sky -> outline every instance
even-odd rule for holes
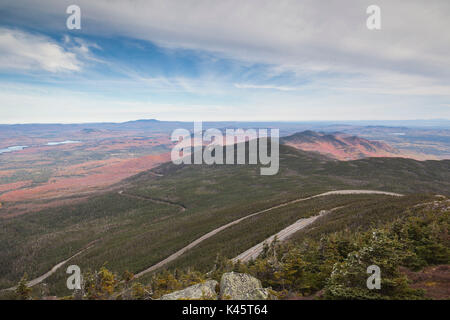
[[[0,123],[63,123],[112,121],[117,122],[142,119],[197,121],[278,121],[450,119],[450,0],[378,0],[328,1],[306,0],[184,0],[110,1],[60,0],[1,0],[0,5]],[[77,4],[81,10],[81,29],[69,30],[66,25],[68,5]],[[369,30],[366,25],[368,6],[374,4],[381,9],[381,30]]]

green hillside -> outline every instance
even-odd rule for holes
[[[430,199],[433,194],[450,195],[450,161],[430,161],[420,162],[408,159],[392,158],[374,158],[345,162],[335,161],[314,153],[305,152],[280,145],[280,169],[278,175],[261,177],[258,165],[175,165],[171,163],[164,164],[150,172],[144,172],[120,183],[112,190],[92,196],[81,202],[47,209],[8,219],[3,219],[0,231],[0,287],[5,288],[16,284],[25,272],[32,279],[50,270],[52,266],[74,254],[94,241],[94,246],[73,259],[70,263],[79,265],[82,270],[97,269],[106,263],[109,269],[121,273],[126,270],[136,273],[158,262],[208,232],[227,223],[250,214],[288,201],[313,195],[332,190],[347,189],[370,189],[404,193],[412,196],[397,199],[380,195],[351,195],[329,196],[301,202],[259,215],[223,231],[182,256],[168,267],[191,266],[204,270],[211,268],[218,251],[230,258],[279,231],[300,218],[315,215],[321,210],[342,206],[366,204],[382,208],[389,202],[394,208],[404,208]],[[65,294],[66,269],[62,268],[46,280],[52,293]]]

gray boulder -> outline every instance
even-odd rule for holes
[[[270,298],[270,294],[268,290],[263,288],[262,287],[260,280],[249,275],[241,273],[230,272],[223,274],[220,283],[220,295],[221,299],[240,300],[267,300]]]
[[[182,290],[173,292],[169,294],[163,295],[159,300],[198,300],[202,299],[213,300],[217,300],[216,287],[218,284],[218,282],[214,280],[209,280],[204,282],[188,287]]]

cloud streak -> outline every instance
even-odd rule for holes
[[[380,0],[376,2],[382,9],[382,30],[377,32],[367,30],[365,23],[367,17],[366,8],[370,3],[365,0],[356,0],[344,6],[340,0],[322,2],[311,0],[298,1],[292,0],[276,1],[264,0],[230,1],[206,0],[178,1],[174,0],[96,1],[78,0],[83,16],[83,32],[91,34],[119,35],[151,41],[167,47],[186,48],[217,52],[237,59],[279,64],[291,64],[311,69],[345,67],[394,69],[401,72],[415,72],[449,75],[450,62],[448,55],[450,48],[450,34],[442,31],[448,29],[448,16],[450,12],[450,3],[445,0],[432,0],[425,3],[421,0],[399,1]],[[20,1],[16,10],[33,10],[45,26],[55,16],[61,16],[69,1],[56,1],[42,0],[38,9],[30,5],[34,1]]]
[[[78,1],[82,14],[82,31],[68,31],[65,27],[65,9],[72,1],[41,0],[38,6],[33,0],[5,1],[0,6],[0,21],[16,28],[6,29],[6,35],[0,43],[0,70],[41,70],[51,74],[71,72],[71,77],[49,79],[85,93],[95,100],[98,95],[110,96],[116,106],[129,104],[160,111],[155,105],[177,105],[190,111],[182,114],[190,119],[198,115],[193,109],[209,104],[231,107],[215,109],[217,119],[231,117],[267,119],[319,119],[324,116],[351,119],[369,119],[449,117],[450,83],[450,33],[444,31],[449,29],[450,4],[449,0],[411,1],[378,0],[376,4],[381,7],[382,28],[379,32],[366,29],[366,7],[373,3],[367,0],[354,0],[344,6],[342,0],[319,1],[315,0],[245,0],[188,0]],[[106,38],[118,45],[103,50]],[[87,98],[82,100],[85,109],[94,108]],[[57,106],[57,95],[48,104]],[[66,40],[59,43],[54,40],[58,35]],[[177,114],[172,117],[179,119],[180,110]]]
[[[425,3],[421,0],[399,1],[381,0],[377,1],[382,13],[382,31],[369,31],[365,26],[367,5],[372,4],[365,0],[356,0],[344,6],[339,0],[323,2],[312,0],[297,1],[293,0],[275,1],[265,0],[229,1],[207,0],[178,1],[174,0],[94,1],[80,0],[78,4],[82,11],[84,34],[114,36],[118,35],[150,41],[164,47],[207,51],[244,62],[269,64],[300,74],[322,72],[364,75],[367,80],[373,72],[396,73],[403,76],[403,81],[408,81],[407,76],[411,76],[411,85],[417,75],[443,82],[449,82],[450,74],[450,33],[443,31],[449,28],[450,3],[446,0],[432,0]],[[43,0],[37,9],[30,0],[23,0],[6,7],[13,12],[33,10],[36,21],[54,29],[54,20],[59,16],[62,20],[65,8],[71,1],[59,1]],[[287,85],[268,83],[263,85],[278,87],[291,87]]]
[[[70,52],[66,50],[57,43],[46,37],[12,29],[0,28],[0,69],[7,70],[43,70],[54,73],[59,72],[66,72],[81,71],[82,63],[74,52]]]
[[[293,91],[298,90],[298,88],[282,86],[268,85],[247,84],[245,84],[247,83],[236,83],[233,85],[237,88],[242,89],[266,89],[282,91]]]

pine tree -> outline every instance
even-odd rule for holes
[[[15,293],[17,299],[22,300],[30,300],[31,298],[31,293],[32,289],[31,288],[27,286],[27,280],[28,276],[27,273],[25,273],[19,282],[16,288]]]

